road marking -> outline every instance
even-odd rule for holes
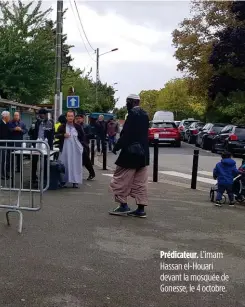
[[[212,172],[204,171],[198,171],[198,174],[203,175],[205,175],[213,177],[213,173]]]
[[[168,184],[181,187],[185,188],[190,189],[190,186],[188,184],[180,183],[179,183],[175,181],[163,180],[159,179],[161,180],[158,180],[158,183]],[[197,189],[196,190],[204,192],[209,192],[209,190],[207,189],[202,188],[204,189],[202,189],[197,187]],[[147,182],[150,184],[156,184],[153,182],[153,178],[149,177],[149,179],[152,180]],[[102,174],[102,175],[110,177],[113,177],[113,174],[104,174],[106,173]]]
[[[172,171],[160,171],[159,173],[167,175],[172,176],[183,178],[191,180],[192,176],[193,175],[178,172]],[[197,181],[210,184],[216,184],[216,180],[211,179],[197,176]]]

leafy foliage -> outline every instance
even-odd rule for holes
[[[81,110],[88,112],[108,112],[114,109],[116,102],[114,96],[115,92],[114,88],[105,84],[99,83],[98,90],[98,104],[96,104],[96,85],[90,77],[91,71],[87,74],[79,69],[75,70],[69,69],[63,81],[63,95],[65,100],[69,93],[69,88],[73,86],[75,90],[75,94],[80,97]]]
[[[212,100],[215,100],[216,96],[220,93],[227,97],[230,93],[238,91],[245,91],[245,52],[244,48],[245,44],[245,23],[242,25],[230,27],[227,27],[221,31],[217,34],[218,40],[213,46],[212,53],[208,62],[213,65],[214,71],[214,75],[211,80],[209,88],[209,95]],[[245,21],[245,17],[244,13],[245,9],[245,2],[233,2],[231,9],[238,21]],[[244,20],[241,19],[244,15]]]
[[[215,118],[215,120],[224,119],[230,120],[237,118],[238,114],[241,110],[238,100],[242,95],[245,90],[244,73],[245,56],[244,48],[245,2],[241,1],[192,1],[192,17],[182,21],[178,29],[173,31],[173,43],[176,49],[175,56],[179,62],[177,69],[184,72],[189,81],[189,95],[196,97],[196,101],[201,104],[201,108],[204,109],[204,113],[208,119]],[[191,106],[195,107],[195,103]],[[230,105],[232,105],[232,112],[230,106]],[[237,108],[237,112],[233,109]]]
[[[55,61],[56,31],[56,26],[54,22],[48,18],[51,8],[44,11],[41,10],[42,1],[25,3],[24,1],[19,0],[11,2],[0,1],[1,16],[0,21],[0,94],[3,98],[16,100],[23,103],[32,104],[41,103],[44,99],[48,99],[52,102],[54,101]],[[73,86],[76,90],[76,94],[80,96],[83,109],[89,111],[107,112],[114,109],[116,102],[114,98],[115,91],[112,87],[105,84],[100,83],[98,90],[98,105],[95,104],[95,84],[90,76],[91,72],[85,75],[84,71],[72,67],[72,58],[70,54],[70,50],[73,46],[67,45],[67,36],[64,34],[62,38],[62,80],[64,99],[68,95],[69,87]]]
[[[32,2],[25,5],[20,1],[18,1],[18,6],[14,3],[10,6],[8,2],[0,2],[0,7],[3,16],[0,22],[0,38],[1,42],[0,51],[0,87],[2,91],[8,98],[31,104],[35,103],[46,97],[50,90],[50,85],[53,81],[54,49],[52,42],[53,38],[52,33],[45,27],[46,17],[50,10],[43,12],[40,11],[40,1],[31,12],[30,9]]]
[[[187,117],[193,116],[198,117],[203,117],[205,110],[205,105],[203,101],[199,100],[197,96],[191,95],[189,88],[189,80],[184,78],[185,79],[175,79],[170,81],[166,83],[164,88],[160,90],[159,95],[157,101],[157,110],[166,110],[174,112],[176,118],[181,119]]]
[[[113,111],[114,114],[116,115],[117,119],[122,119],[124,120],[127,113],[128,112],[126,106],[123,107],[118,109],[119,108],[115,108]]]
[[[153,118],[154,114],[157,110],[157,101],[159,93],[159,91],[155,90],[149,90],[147,91],[141,91],[140,93],[141,105],[143,109],[147,112],[150,119],[150,120]]]

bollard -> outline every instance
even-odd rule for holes
[[[103,170],[107,170],[107,143],[105,140],[103,150]]]
[[[91,141],[91,161],[92,165],[94,165],[94,161],[95,151],[95,141],[93,138]]]
[[[191,189],[196,189],[197,184],[197,180],[198,166],[199,154],[199,150],[194,150],[193,160],[192,173],[191,185]]]
[[[154,151],[153,168],[153,182],[158,182],[158,164],[159,148],[159,134],[154,134]]]

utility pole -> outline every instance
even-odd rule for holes
[[[96,51],[96,106],[98,103],[98,93],[99,77],[99,48],[97,48]]]
[[[55,90],[55,95],[54,116],[54,121],[56,122],[59,116],[62,112],[62,104],[63,102],[61,90],[61,82],[62,62],[62,42],[63,22],[63,0],[57,0],[57,11],[56,32],[56,69]]]

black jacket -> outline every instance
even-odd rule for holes
[[[126,120],[122,130],[118,141],[115,146],[115,151],[121,150],[118,158],[115,163],[117,165],[124,168],[131,169],[138,169],[149,165],[149,157],[150,159],[149,150],[148,134],[149,124],[149,118],[147,114],[144,110],[139,107],[134,107],[129,113]],[[134,143],[139,143],[142,147],[144,151],[145,155],[143,157],[139,157],[128,152],[128,147]]]
[[[107,130],[107,123],[104,121],[97,121],[95,126],[96,128],[96,134],[99,138],[103,139],[106,138]]]
[[[64,136],[66,132],[66,124],[61,124],[58,129],[57,134],[56,132],[55,136],[59,141],[59,146],[60,152],[62,152],[64,143]],[[85,150],[88,150],[88,144],[86,143],[85,136],[84,132],[81,126],[82,125],[76,124],[74,122],[74,127],[76,128],[78,135],[78,139],[83,146]]]
[[[9,127],[11,134],[11,139],[16,140],[23,140],[23,135],[27,133],[26,125],[21,121],[17,122],[12,121],[9,123]],[[17,131],[13,130],[17,127],[19,127],[23,130],[21,131]],[[18,144],[17,142],[16,144]]]
[[[0,146],[6,146],[6,145],[10,146],[10,144],[6,144],[6,142],[1,142],[1,140],[10,140],[11,136],[10,129],[9,130],[9,125],[3,122],[3,120],[0,120]]]
[[[47,137],[48,143],[49,145],[51,150],[53,149],[54,135],[54,125],[52,121],[50,120],[45,120],[44,123],[45,128],[44,132],[44,136],[45,140]],[[35,123],[35,126],[33,130],[32,127],[29,131],[29,135],[32,141],[33,140],[37,140],[38,138],[39,131],[39,127],[42,121],[38,119]]]
[[[94,137],[94,136],[91,130],[91,126],[87,124],[83,123],[82,122],[81,126],[84,132],[85,136],[85,140],[88,145],[91,138],[92,140]]]

